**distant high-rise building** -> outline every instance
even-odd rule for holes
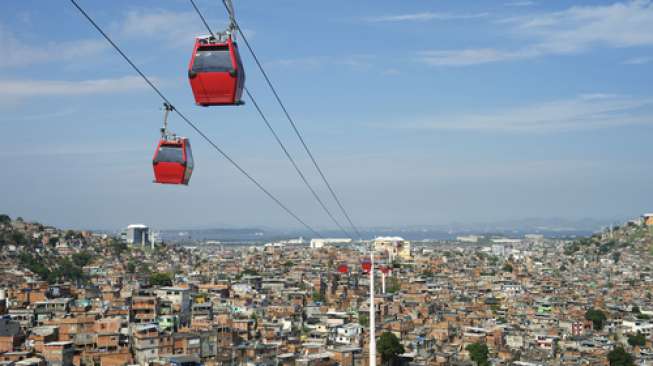
[[[133,245],[136,244],[144,245],[149,242],[149,227],[145,225],[139,224],[132,224],[127,227],[126,234],[126,242]]]

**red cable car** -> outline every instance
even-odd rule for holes
[[[196,38],[195,44],[188,71],[189,80],[196,104],[203,106],[230,105],[237,105],[242,104],[241,98],[245,80],[245,75],[237,45],[232,39],[231,35],[226,34],[226,41],[219,40],[212,36]]]
[[[190,143],[188,138],[179,137],[171,139],[162,138],[159,143],[153,158],[153,166],[155,179],[155,183],[170,184],[182,184],[187,185],[191,177],[194,166]]]
[[[361,261],[361,265],[363,273],[369,273],[371,270],[372,264],[370,260],[371,259],[364,259]]]
[[[194,162],[189,139],[184,137],[178,137],[168,132],[167,125],[167,119],[170,111],[174,111],[174,107],[167,103],[164,103],[165,111],[163,125],[161,129],[161,138],[159,142],[153,158],[154,182],[164,184],[188,184],[192,174],[194,166]]]
[[[345,264],[340,264],[338,267],[338,272],[342,274],[345,274],[349,272],[349,269],[347,265]]]
[[[380,268],[382,272],[386,275],[391,271],[389,267],[385,266],[381,266],[381,268]]]

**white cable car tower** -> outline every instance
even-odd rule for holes
[[[374,285],[374,241],[370,241],[370,261],[371,265],[369,273],[370,279],[370,287],[369,285],[370,293],[369,318],[370,333],[369,348],[369,366],[376,366],[376,349],[375,326],[375,307],[374,298],[375,294]]]

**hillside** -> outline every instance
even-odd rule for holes
[[[598,234],[576,240],[569,244],[565,248],[565,254],[570,255],[582,254],[600,256],[609,256],[615,259],[619,257],[622,253],[627,253],[650,257],[653,253],[653,226],[648,226],[639,220],[633,220],[622,226],[616,226],[609,228]]]
[[[116,237],[84,231],[64,230],[34,222],[28,222],[19,217],[14,220],[3,213],[0,217],[0,273],[4,272],[2,282],[8,281],[12,278],[18,279],[22,276],[51,283],[66,281],[81,283],[86,282],[93,271],[93,267],[104,266],[111,266],[125,273],[143,276],[148,276],[153,274],[173,272],[177,265],[195,260],[188,252],[180,248],[157,245],[153,251],[148,248],[130,247],[123,241]],[[171,258],[180,260],[176,263],[171,263]]]

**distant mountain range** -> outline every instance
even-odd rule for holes
[[[593,219],[589,218],[579,219],[547,218],[527,218],[525,219],[480,223],[454,223],[447,225],[384,226],[361,228],[361,236],[366,240],[377,236],[398,235],[410,240],[441,240],[452,239],[459,235],[472,234],[493,234],[516,237],[533,233],[542,234],[548,237],[567,237],[586,236],[601,230],[609,225],[623,223],[626,219]],[[310,238],[312,234],[301,230],[279,230],[267,228],[198,228],[188,229],[163,230],[160,234],[162,239],[169,241],[202,241],[213,240],[227,243],[232,242],[262,242],[301,237]],[[343,237],[342,232],[335,230],[320,230],[320,234],[324,237]]]

